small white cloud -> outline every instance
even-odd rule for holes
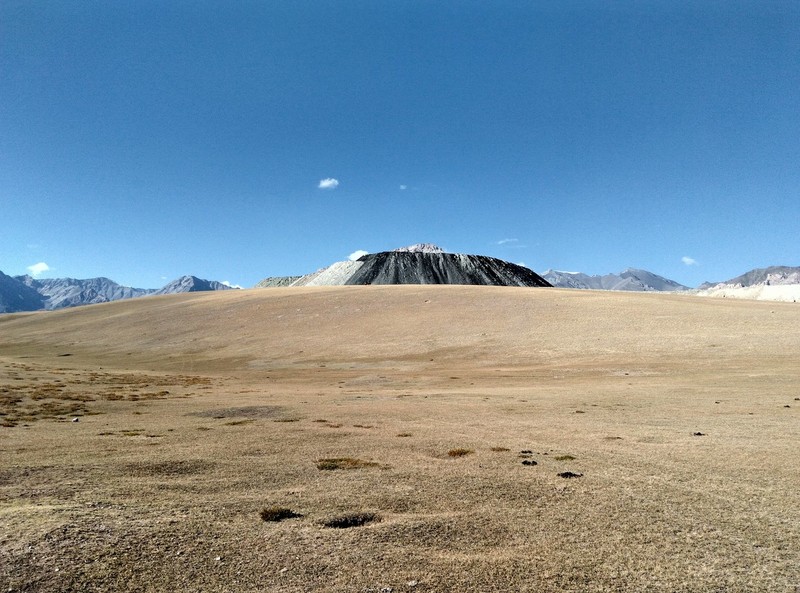
[[[364,250],[357,250],[349,255],[348,258],[351,261],[355,261],[364,256],[369,254],[369,252]]]
[[[685,256],[681,258],[681,260],[685,265],[690,266],[699,265],[697,261],[691,257]]]
[[[339,185],[339,181],[334,178],[326,178],[319,181],[318,189],[322,189],[331,190],[337,188]]]
[[[231,288],[240,289],[244,288],[243,287],[239,285],[231,284],[229,281],[225,280],[220,283]]]
[[[40,262],[27,267],[27,269],[32,277],[37,277],[43,273],[49,271],[51,268],[44,262]]]
[[[399,187],[400,190],[404,190],[408,189],[408,186],[403,184],[402,183]]]
[[[497,245],[502,245],[510,243],[514,243],[518,242],[518,239],[514,238],[508,238],[497,241]]]

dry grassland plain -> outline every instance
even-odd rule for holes
[[[0,591],[407,592],[485,591],[800,592],[800,305],[708,299],[677,295],[457,286],[389,286],[270,289],[150,297],[68,310],[0,316]]]

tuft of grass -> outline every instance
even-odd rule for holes
[[[574,456],[570,455],[566,454],[568,455],[560,455],[555,457],[555,460],[560,461],[571,461],[576,459]]]
[[[474,451],[469,449],[461,448],[456,448],[448,451],[448,456],[452,458],[457,458],[466,456],[474,453]]]
[[[363,512],[344,515],[332,518],[322,523],[324,527],[342,529],[362,526],[369,523],[381,521],[381,517],[374,513],[365,513]]]
[[[577,473],[569,471],[564,471],[566,472],[561,472],[557,474],[558,476],[566,479],[577,478],[581,477],[584,475],[581,473]]]
[[[413,436],[412,433],[406,432],[402,432],[395,435],[398,437],[404,438]]]
[[[506,452],[510,451],[510,449],[505,447],[492,447],[491,446],[490,451],[495,452]]]
[[[335,470],[346,470],[376,467],[380,464],[373,462],[347,457],[342,458],[327,458],[317,460],[317,469],[331,471]]]
[[[285,418],[282,418],[274,419],[273,422],[281,422],[285,423],[298,422],[300,421],[300,418],[294,417],[289,417]]]
[[[230,421],[223,424],[230,426],[235,426],[248,424],[254,422],[254,420],[252,419],[244,419],[240,420]]]
[[[285,507],[279,507],[275,506],[262,509],[259,514],[262,520],[266,522],[278,522],[289,519],[296,518],[302,518],[303,514],[296,513],[290,509]]]

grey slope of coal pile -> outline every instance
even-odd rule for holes
[[[275,276],[273,277],[268,277],[262,280],[255,285],[254,288],[281,287],[292,286],[304,276]]]
[[[428,284],[485,285],[498,286],[545,287],[550,285],[546,280],[528,268],[486,256],[420,251],[393,251],[366,255],[357,260],[362,264],[346,282],[347,285]]]
[[[358,261],[339,261],[325,268],[321,268],[315,272],[301,276],[268,277],[255,285],[256,288],[275,287],[325,286],[336,286],[345,285],[347,280],[362,266],[362,262]]]
[[[114,301],[139,297],[156,292],[152,289],[142,289],[123,286],[107,278],[102,277],[87,279],[59,278],[38,280],[26,275],[17,277],[18,280],[38,292],[44,299],[44,308],[48,310]]]
[[[160,295],[193,292],[199,292],[223,290],[230,290],[234,288],[217,281],[212,281],[201,279],[187,274],[169,283],[160,289],[152,293],[154,295]]]
[[[675,292],[689,290],[687,287],[676,282],[644,270],[630,268],[618,274],[596,275],[590,275],[579,273],[548,270],[542,276],[555,287],[584,289],[630,291],[671,291]]]
[[[44,308],[45,298],[34,289],[17,279],[0,272],[0,313],[8,313],[39,310]]]

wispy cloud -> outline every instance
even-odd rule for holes
[[[351,261],[355,261],[364,256],[369,254],[369,252],[364,250],[356,250],[347,257]]]
[[[694,259],[688,256],[684,256],[680,259],[684,264],[688,266],[692,266],[699,265],[699,263]]]
[[[39,262],[27,267],[27,269],[32,277],[37,277],[43,273],[49,271],[51,268],[44,262]]]
[[[400,190],[404,190],[408,189],[408,186],[404,184],[401,184],[399,187]]]
[[[231,284],[229,281],[225,280],[220,283],[231,288],[240,289],[244,288],[243,287],[237,284]]]
[[[503,245],[511,243],[518,243],[519,241],[518,239],[514,238],[505,238],[507,239],[503,239],[496,242],[497,245]]]
[[[340,182],[334,178],[327,178],[320,180],[318,187],[319,189],[332,190],[338,187]]]

